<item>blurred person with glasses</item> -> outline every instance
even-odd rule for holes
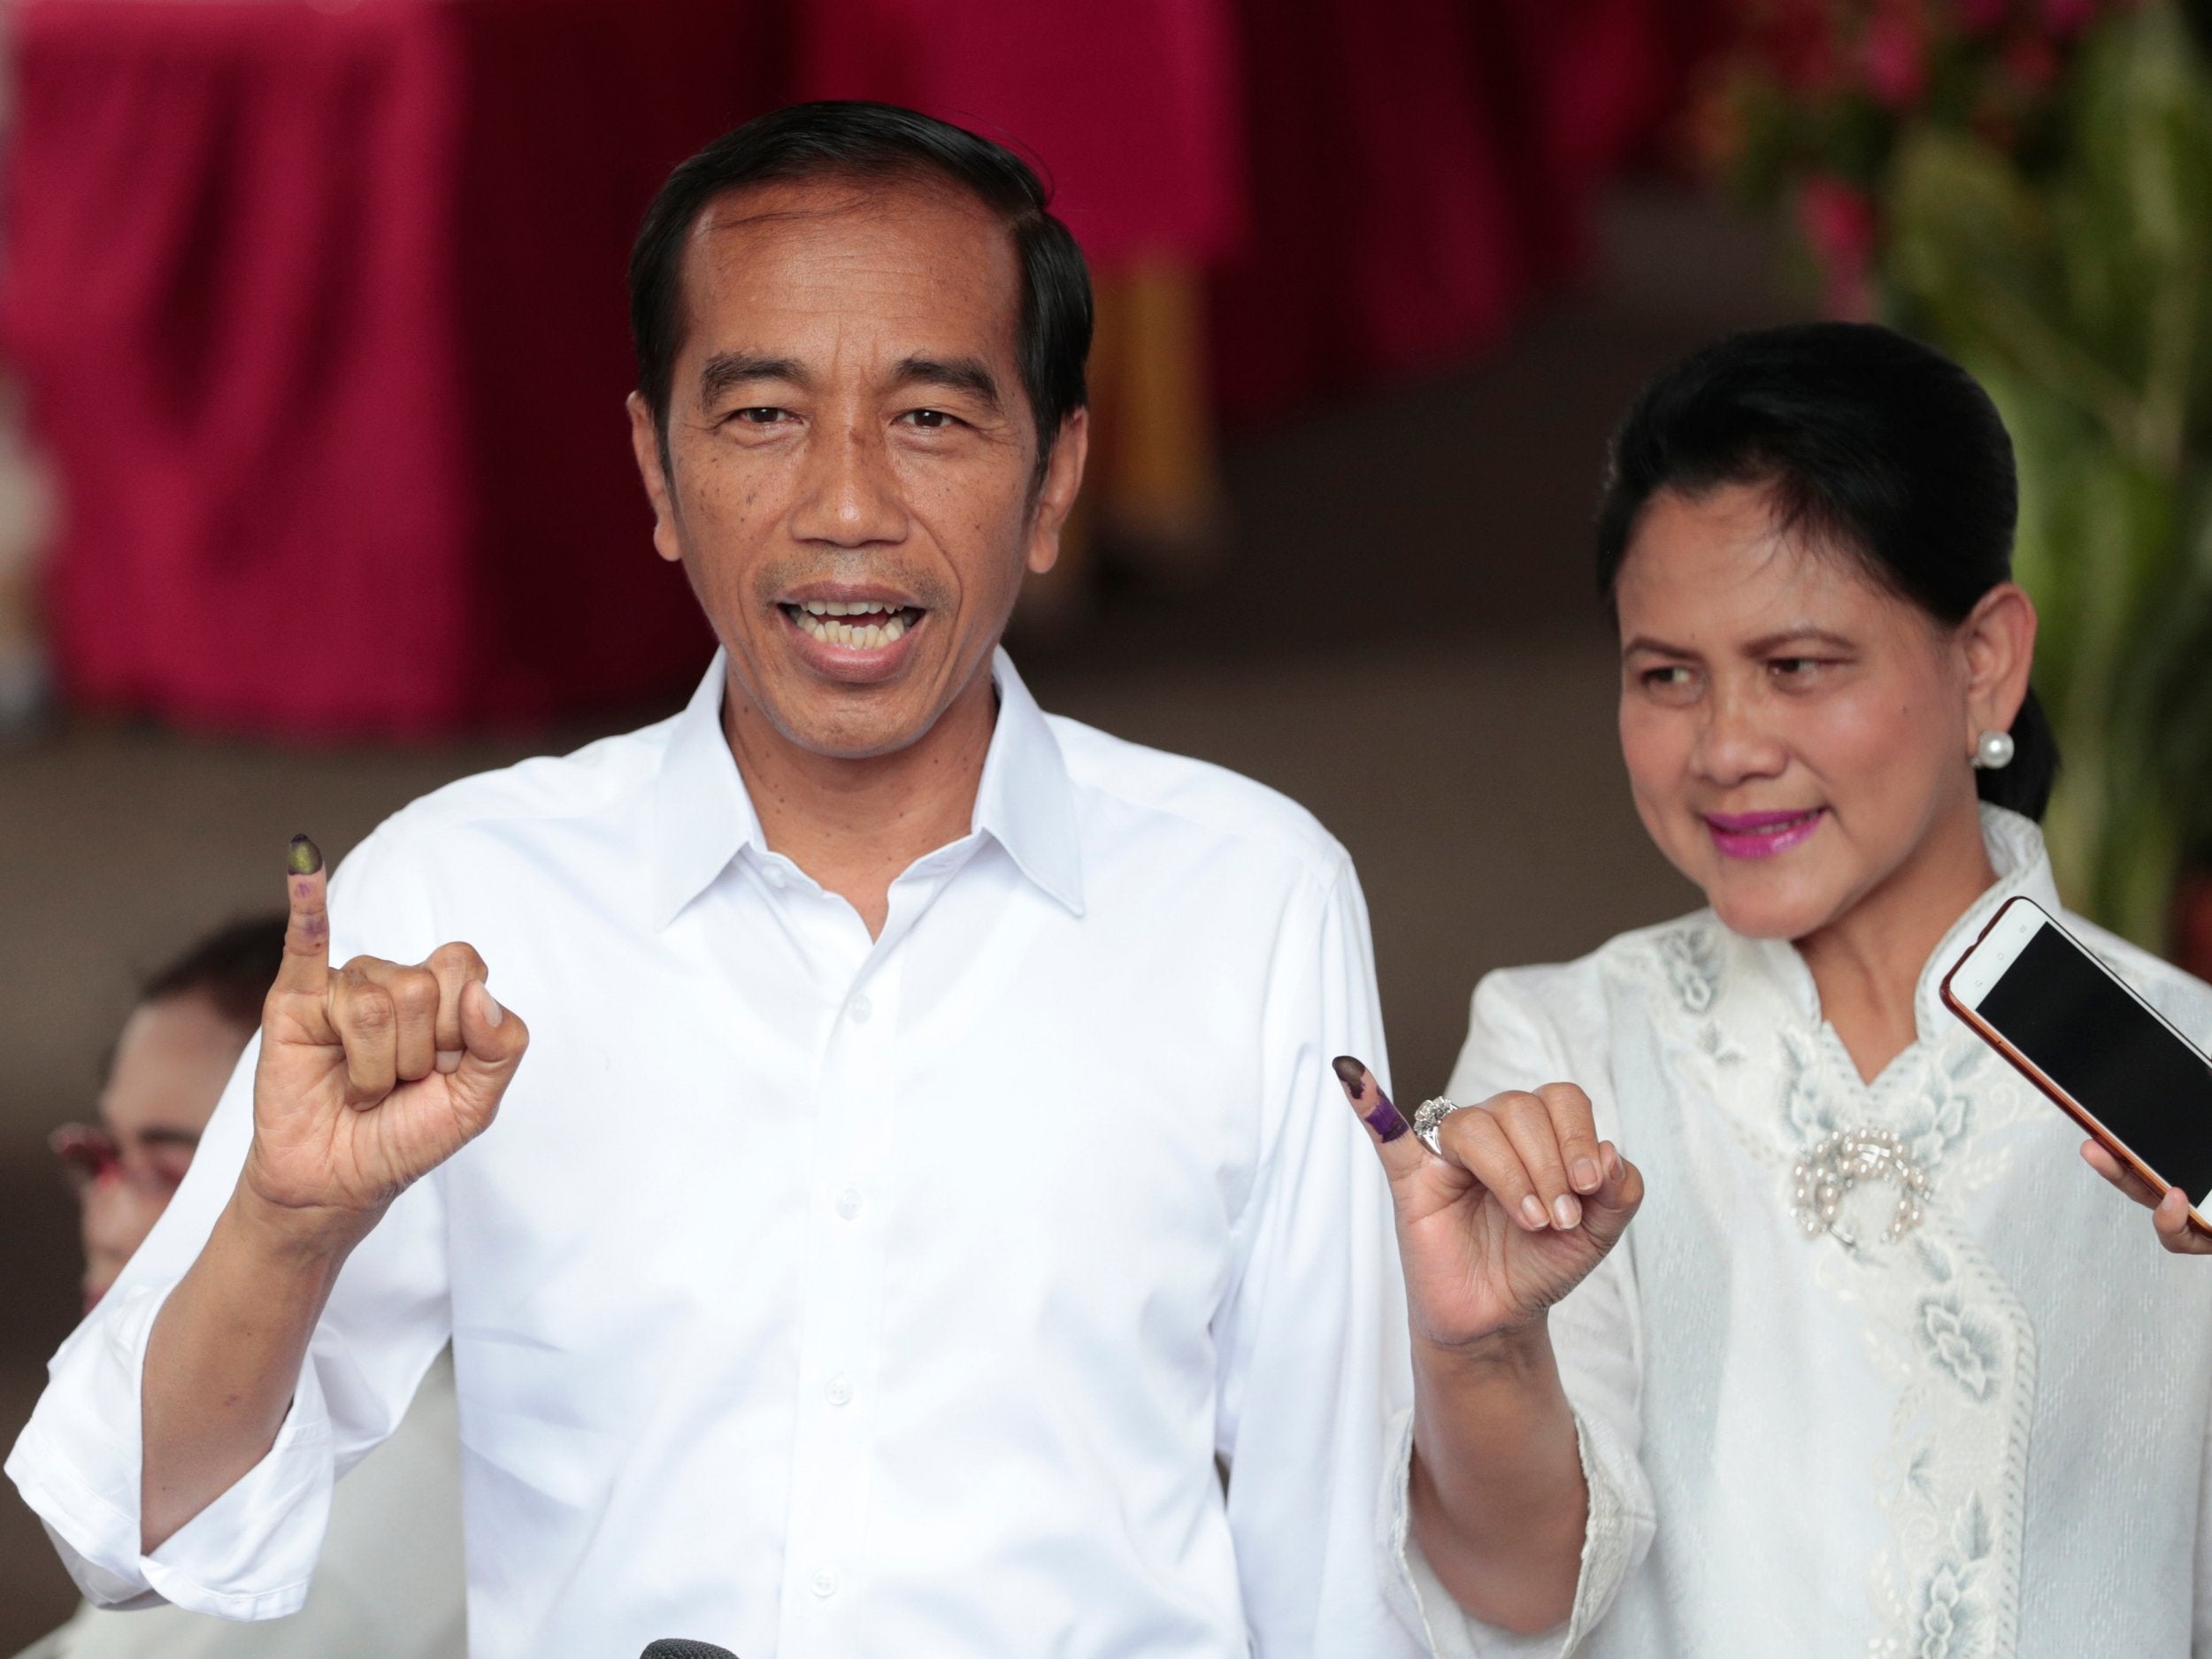
[[[442,1659],[465,1651],[457,1487],[457,1432],[449,1356],[433,1367],[396,1435],[339,1492],[314,1589],[298,1615],[264,1624],[240,1624],[161,1604],[127,1612],[84,1607],[19,1659]],[[80,1204],[85,1309],[94,1308],[157,1224],[183,1179],[223,1088],[261,1019],[262,1004],[282,956],[286,918],[280,914],[236,922],[203,938],[145,980],[108,1063],[96,1123],[63,1125],[50,1141]]]

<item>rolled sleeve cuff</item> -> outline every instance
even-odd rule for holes
[[[41,1517],[77,1586],[95,1605],[113,1609],[163,1602],[237,1621],[274,1618],[297,1611],[303,1601],[326,1522],[334,1473],[330,1425],[312,1363],[305,1366],[271,1451],[231,1487],[152,1553],[141,1552],[141,1385],[146,1342],[168,1287],[139,1287],[123,1294],[73,1333],[50,1365],[50,1382],[4,1466],[26,1502]]]
[[[1648,1549],[1655,1522],[1647,1488],[1634,1458],[1601,1423],[1575,1412],[1578,1451],[1590,1500],[1574,1601],[1568,1621],[1548,1632],[1527,1636],[1498,1629],[1467,1616],[1440,1581],[1410,1531],[1409,1484],[1413,1425],[1410,1407],[1392,1421],[1389,1462],[1378,1533],[1386,1555],[1382,1565],[1386,1594],[1399,1617],[1425,1640],[1435,1659],[1563,1659],[1575,1653],[1611,1605],[1621,1585]]]

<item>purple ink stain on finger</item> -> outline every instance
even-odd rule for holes
[[[1373,1103],[1361,1112],[1362,1120],[1380,1142],[1387,1143],[1406,1133],[1410,1126],[1377,1082],[1372,1088]],[[1361,1106],[1368,1095],[1368,1069],[1359,1060],[1348,1056],[1339,1056],[1333,1063],[1333,1067],[1354,1106]]]
[[[1381,1142],[1387,1143],[1408,1133],[1409,1126],[1407,1121],[1379,1087],[1375,1090],[1378,1104],[1363,1117],[1363,1120]]]

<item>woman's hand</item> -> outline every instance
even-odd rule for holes
[[[1390,1179],[1414,1336],[1438,1349],[1466,1353],[1530,1327],[1593,1270],[1621,1236],[1642,1200],[1642,1177],[1610,1143],[1597,1139],[1589,1097],[1572,1084],[1549,1083],[1530,1092],[1509,1092],[1449,1113],[1438,1131],[1440,1156],[1428,1151],[1363,1064],[1346,1056],[1334,1064],[1347,1094],[1370,1131]]]
[[[2212,1254],[2212,1238],[2191,1221],[2187,1194],[2178,1187],[2169,1187],[2162,1196],[2131,1170],[2122,1165],[2107,1148],[2094,1140],[2083,1142],[2082,1157],[2105,1179],[2134,1202],[2151,1210],[2154,1227],[2163,1248],[2176,1254]]]

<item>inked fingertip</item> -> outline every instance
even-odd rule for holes
[[[313,875],[324,868],[323,857],[317,844],[303,833],[292,837],[288,846],[287,866],[289,873],[301,876]]]
[[[1361,1101],[1364,1091],[1364,1079],[1367,1069],[1363,1062],[1348,1055],[1340,1055],[1332,1061],[1332,1067],[1350,1100],[1356,1104]]]

